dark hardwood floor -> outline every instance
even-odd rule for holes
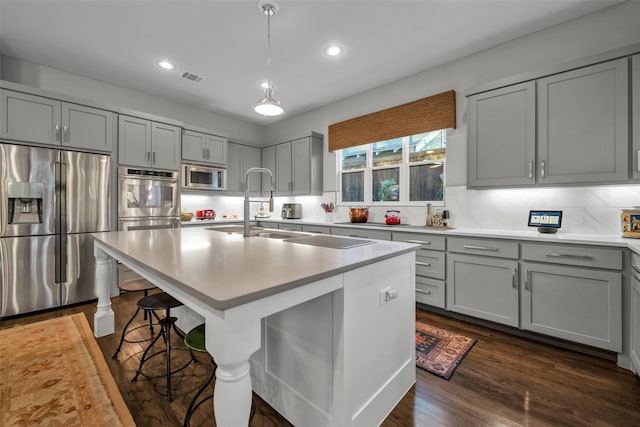
[[[417,319],[473,337],[478,341],[449,382],[417,368],[417,382],[382,424],[386,427],[431,426],[640,426],[640,380],[630,372],[617,367],[614,362],[535,342],[457,320],[418,310]],[[116,313],[116,334],[97,339],[111,371],[138,426],[181,426],[190,399],[212,368],[206,354],[196,354],[200,363],[191,365],[173,377],[173,401],[169,404],[165,399],[166,383],[165,379],[145,379],[131,382],[145,344],[125,344],[117,360],[111,359],[123,326],[133,312],[140,294],[135,293],[113,298],[113,308]],[[92,326],[95,302],[71,308],[1,321],[0,329],[83,311]],[[291,425],[259,398],[255,396],[256,413],[251,426],[284,426]],[[205,404],[194,415],[191,426],[215,425],[211,407]],[[174,353],[177,363],[187,354]],[[175,345],[182,344],[176,337]]]

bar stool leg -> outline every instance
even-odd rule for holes
[[[113,356],[112,357],[113,359],[117,359],[118,354],[120,351],[124,341],[126,334],[128,328],[138,314],[141,308],[137,308],[137,309],[133,315],[127,323],[123,329],[119,344]]]

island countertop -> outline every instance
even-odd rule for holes
[[[334,249],[287,242],[278,239],[257,237],[244,238],[239,234],[231,234],[198,228],[178,228],[95,233],[91,235],[98,244],[106,246],[117,259],[133,268],[137,266],[160,275],[178,287],[216,309],[223,310],[281,292],[405,253],[417,250],[421,246],[407,243],[383,241],[347,249]]]

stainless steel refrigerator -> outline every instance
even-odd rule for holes
[[[110,210],[109,185],[110,156],[43,148],[0,144],[0,158],[2,166],[0,184],[0,317],[4,317],[57,307],[93,299],[97,296],[94,274],[96,265],[93,251],[93,242],[89,233],[109,230],[109,214]]]

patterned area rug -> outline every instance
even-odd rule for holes
[[[0,330],[0,426],[136,426],[111,374],[84,314],[76,314],[21,326]]]
[[[476,339],[466,337],[445,329],[440,328],[420,322],[416,322],[416,366],[440,377],[449,380],[466,355],[477,341]]]

